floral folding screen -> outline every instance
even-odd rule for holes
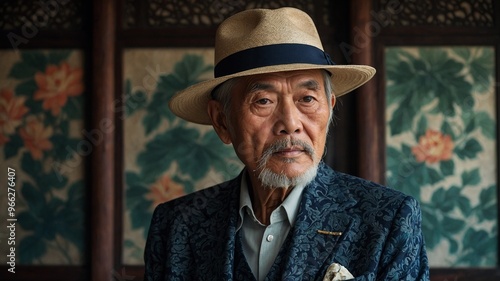
[[[125,189],[123,217],[123,236],[122,263],[129,265],[143,264],[143,251],[151,217],[154,209],[158,204],[229,179],[237,175],[242,170],[242,164],[237,158],[232,147],[223,144],[210,126],[196,125],[185,121],[172,114],[167,105],[170,97],[178,91],[198,82],[213,76],[213,49],[199,49],[132,49],[124,51],[124,90],[125,100],[124,139],[124,165]]]
[[[0,194],[0,206],[5,206],[0,215],[0,221],[15,218],[15,244],[0,243],[1,253],[11,253],[10,246],[15,248],[16,264],[68,265],[83,264],[86,259],[85,248],[85,212],[84,157],[92,148],[90,143],[84,139],[83,119],[84,105],[83,56],[81,50],[61,50],[28,50],[15,52],[11,50],[0,51],[0,60],[2,64],[0,71],[0,165],[3,175],[7,175],[8,168],[15,171],[15,185],[8,198],[7,187]],[[13,210],[7,212],[7,202],[14,202]],[[0,255],[0,263],[6,264],[7,255]]]
[[[386,76],[386,137],[387,185],[403,191],[419,199],[422,207],[423,229],[431,267],[492,267],[498,264],[498,224],[497,203],[498,173],[497,160],[498,154],[496,108],[494,73],[494,49],[490,47],[388,47],[385,54]]]

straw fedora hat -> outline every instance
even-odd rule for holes
[[[334,93],[337,97],[347,93],[366,83],[375,73],[375,69],[369,66],[359,65],[335,65],[324,51],[316,28],[311,18],[303,11],[293,8],[286,7],[277,9],[255,9],[243,11],[232,16],[222,22],[216,32],[215,45],[214,78],[191,86],[179,92],[173,96],[169,103],[170,108],[174,114],[188,121],[201,124],[212,124],[207,112],[207,105],[211,97],[212,89],[231,78],[251,75],[295,70],[324,69],[330,72]]]

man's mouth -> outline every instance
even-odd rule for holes
[[[280,149],[272,154],[278,155],[284,157],[295,157],[305,152],[305,150],[301,147],[296,146],[292,146],[292,147]]]

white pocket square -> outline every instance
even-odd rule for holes
[[[323,281],[330,281],[345,280],[349,280],[354,279],[354,277],[348,270],[348,269],[341,265],[337,263],[334,263],[329,266],[325,275],[323,279]]]

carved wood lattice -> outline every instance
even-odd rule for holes
[[[145,27],[151,27],[155,28],[168,27],[207,27],[216,26],[223,20],[229,16],[239,11],[252,8],[277,8],[286,6],[290,6],[298,8],[306,12],[314,18],[315,9],[319,9],[317,4],[316,6],[312,0],[278,0],[268,1],[264,0],[258,1],[230,0],[203,1],[195,0],[182,1],[176,0],[155,0],[143,1],[125,0],[124,7],[124,28]],[[145,15],[145,21],[141,24],[139,20],[140,17],[139,12],[142,8]],[[326,22],[329,20],[324,16],[321,21]],[[327,11],[323,8],[325,15],[328,15]],[[142,5],[142,7],[137,7],[137,5]],[[328,4],[328,1],[323,2]]]
[[[35,29],[52,30],[82,30],[82,18],[84,14],[83,9],[83,1],[58,0],[46,1],[38,1],[20,0],[14,1],[11,0],[7,1],[0,1],[0,30],[9,30],[27,28]]]
[[[390,15],[387,20],[388,26],[410,26],[414,27],[419,26],[456,27],[494,27],[494,5],[493,0],[399,0],[378,0],[379,13],[385,10]]]

